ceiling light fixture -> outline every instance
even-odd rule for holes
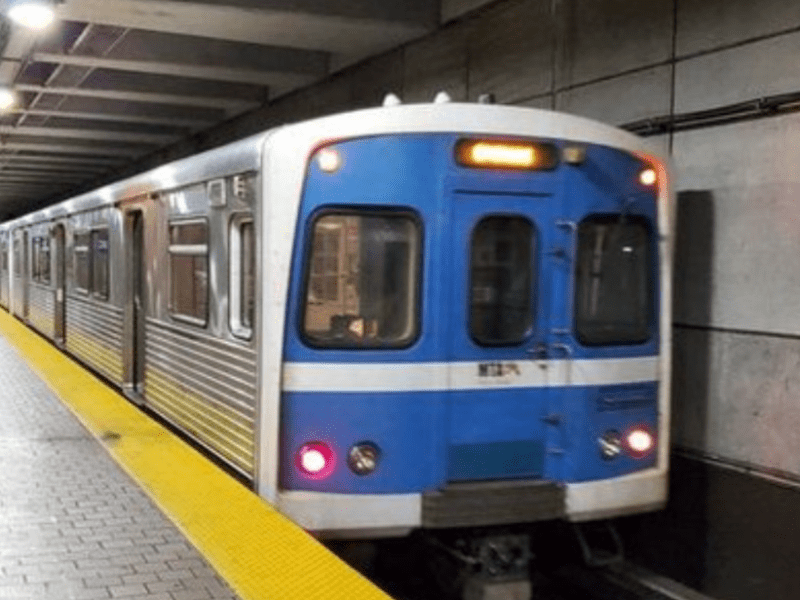
[[[47,0],[18,0],[11,3],[7,14],[11,20],[28,28],[36,30],[44,30],[55,20],[55,13],[53,3]]]
[[[13,107],[16,103],[16,99],[15,95],[11,89],[5,88],[0,88],[0,111],[6,111]]]

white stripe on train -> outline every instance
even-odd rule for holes
[[[658,381],[660,377],[660,359],[657,355],[633,358],[554,360],[512,360],[468,362],[352,363],[311,363],[289,362],[283,365],[283,390],[290,392],[400,392],[532,388],[559,386],[570,387],[595,386]]]

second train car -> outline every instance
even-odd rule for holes
[[[156,169],[11,221],[0,226],[0,304],[247,478],[256,492],[300,525],[330,539],[402,536],[413,530],[528,523],[551,519],[582,521],[652,510],[665,504],[668,455],[670,358],[670,189],[665,161],[636,136],[583,118],[527,108],[453,103],[378,107],[280,127]]]

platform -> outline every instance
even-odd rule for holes
[[[0,310],[0,599],[92,600],[96,599],[181,600],[388,598],[383,593],[187,444],[140,412],[111,389],[10,316]]]

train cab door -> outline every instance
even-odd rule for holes
[[[125,310],[124,375],[124,389],[127,395],[137,402],[142,400],[145,366],[145,347],[144,338],[145,334],[146,300],[145,279],[144,212],[141,208],[131,207],[124,211],[125,248],[127,271]]]
[[[64,224],[58,223],[52,229],[51,234],[52,242],[51,246],[54,250],[52,259],[55,265],[54,276],[55,293],[54,314],[54,335],[56,344],[61,345],[65,345],[65,329],[66,321],[65,317],[66,301],[66,249],[65,245],[66,239]]]
[[[454,263],[449,271],[453,277],[448,304],[450,380],[449,423],[446,456],[447,482],[520,479],[553,479],[559,473],[558,432],[552,427],[560,400],[558,389],[564,382],[564,353],[558,351],[554,333],[563,296],[559,291],[570,268],[560,257],[558,227],[560,208],[556,193],[498,194],[454,192],[452,202],[450,238],[446,253]]]

